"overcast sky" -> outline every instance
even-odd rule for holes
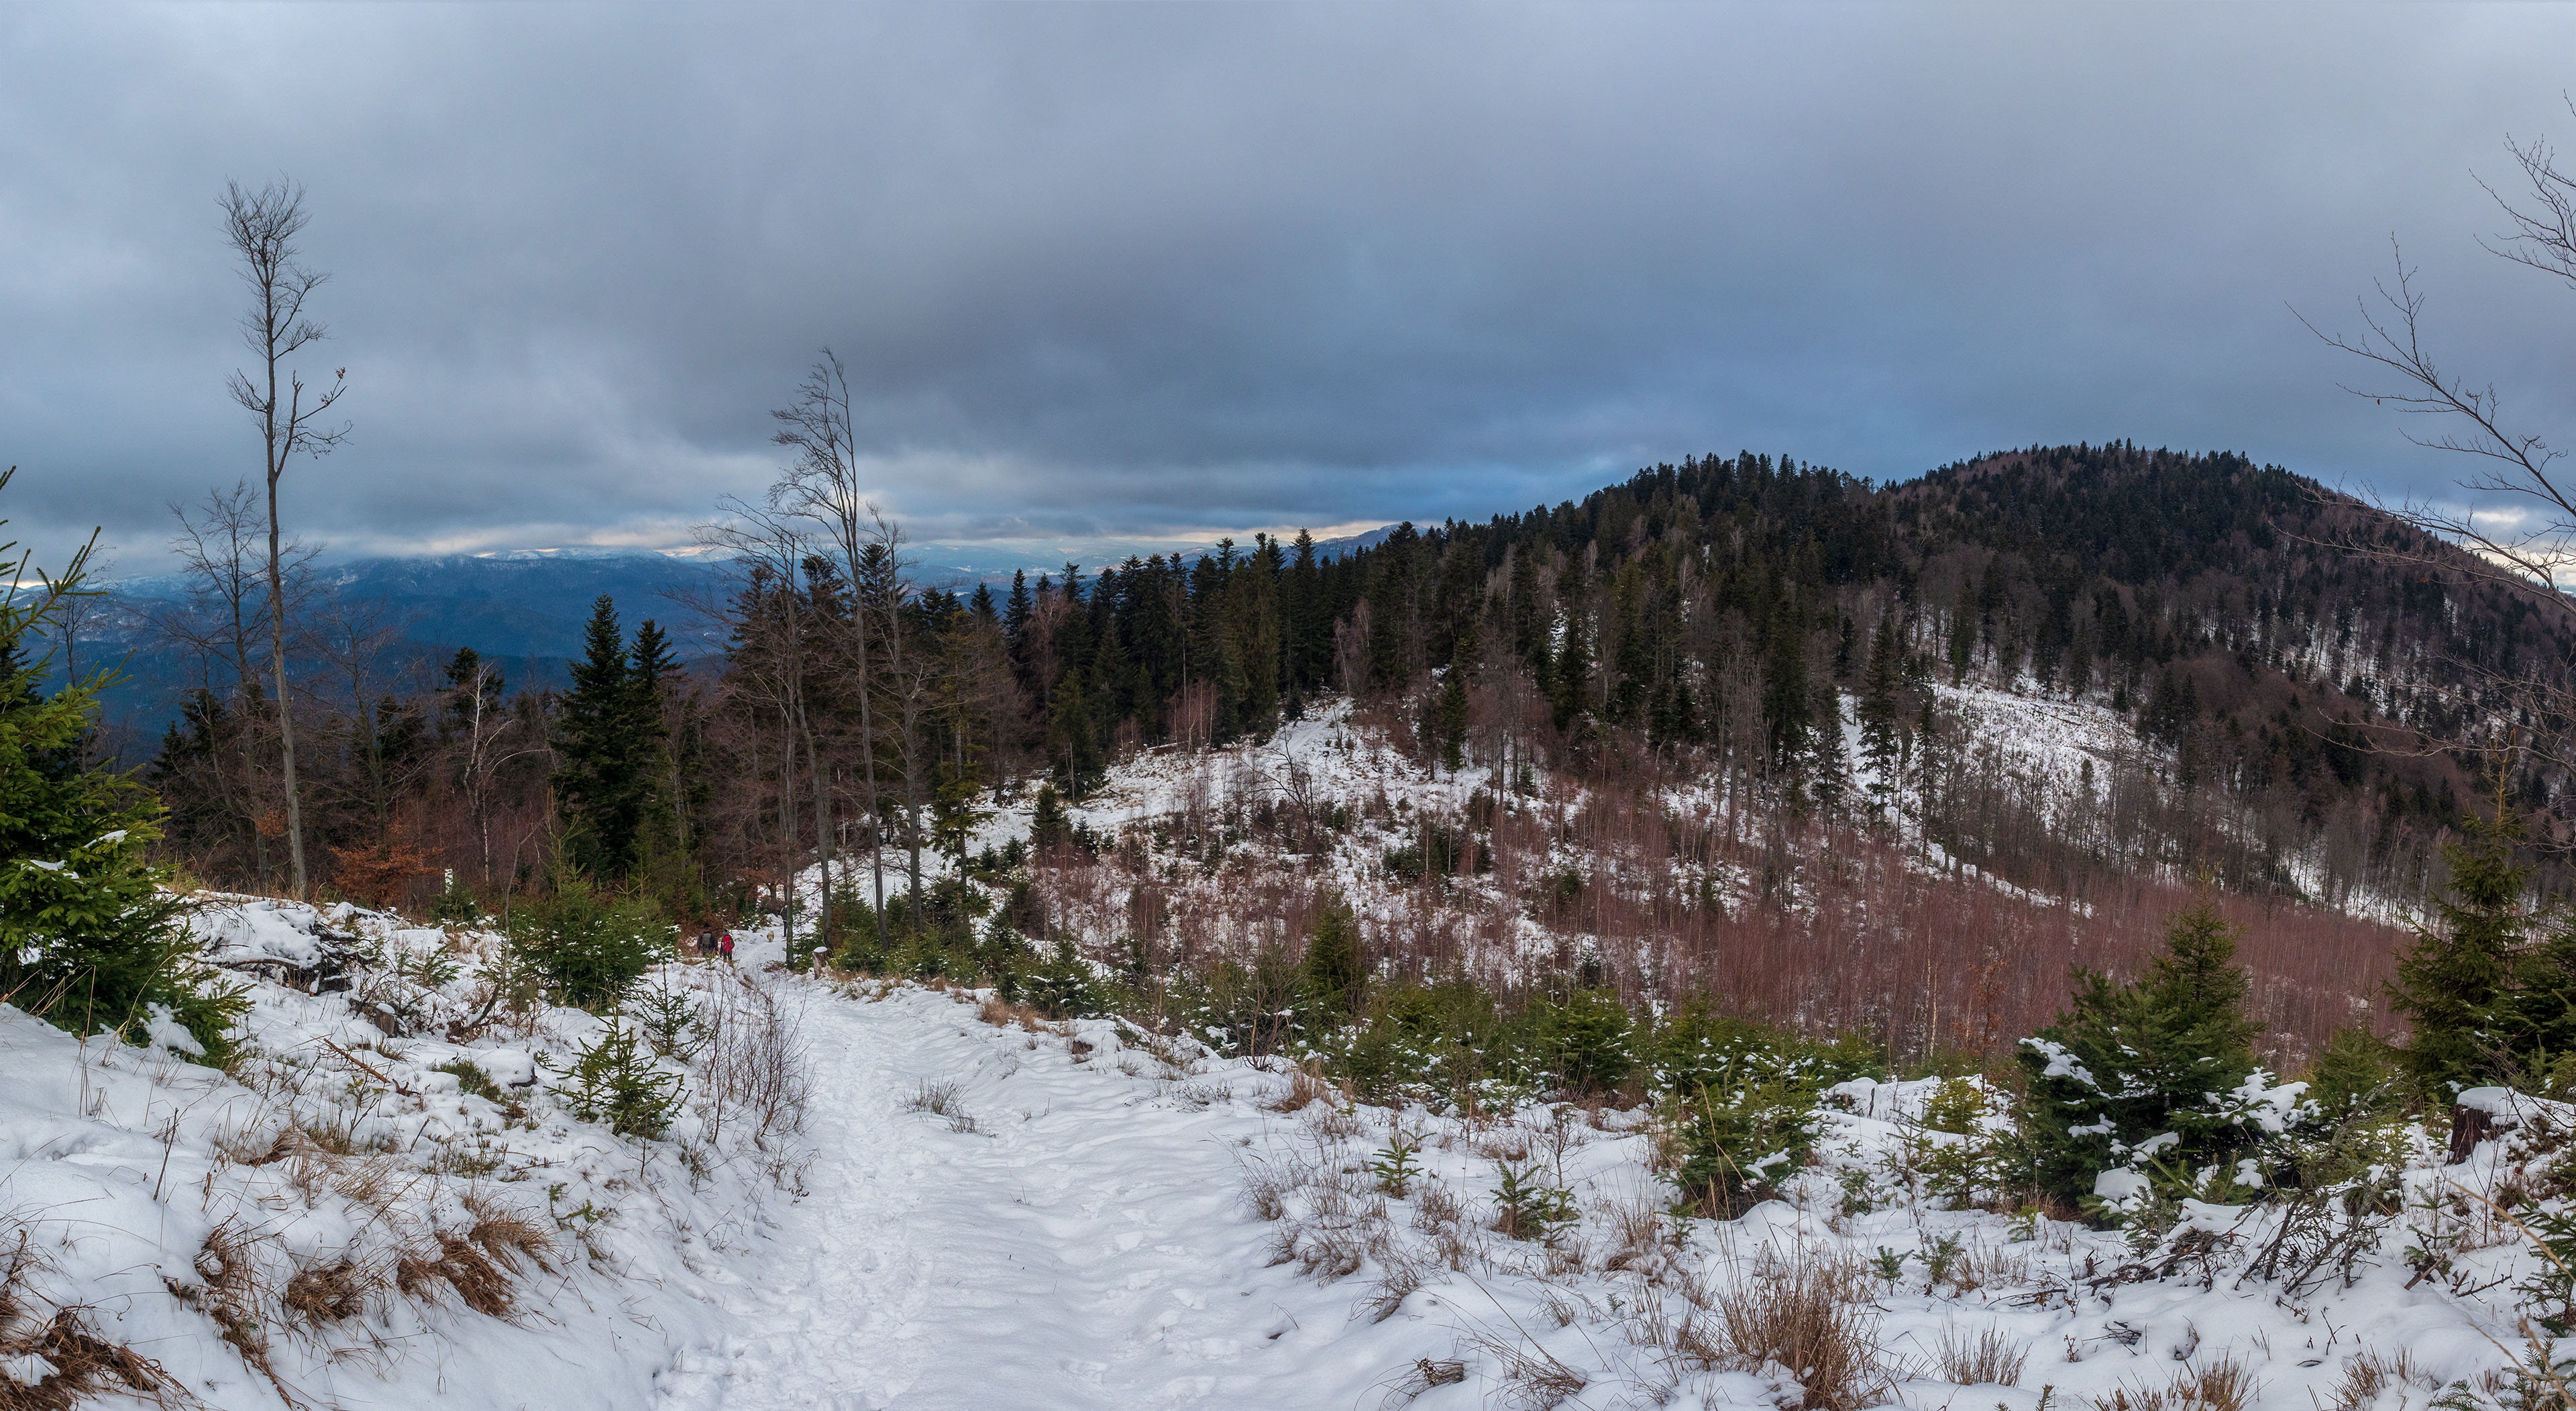
[[[2576,434],[2576,295],[2477,251],[2501,222],[2474,179],[2512,176],[2506,135],[2576,137],[2560,91],[2576,78],[2576,12],[2562,6],[1153,4],[6,6],[0,13],[0,462],[22,467],[0,510],[43,545],[101,523],[127,572],[157,571],[171,501],[259,470],[253,428],[224,395],[242,301],[214,205],[225,182],[289,174],[309,188],[308,262],[335,275],[316,300],[333,333],[310,369],[348,368],[347,446],[289,473],[289,522],[344,555],[590,543],[681,544],[723,493],[756,494],[777,466],[768,417],[822,344],[848,360],[883,501],[922,538],[1145,537],[1483,515],[1570,496],[1660,459],[1752,447],[1887,480],[2008,444],[2112,439],[2242,451],[2333,482],[2421,489],[2443,476],[2289,312],[2346,328],[2398,236],[2420,268],[2437,345],[2539,431]]]

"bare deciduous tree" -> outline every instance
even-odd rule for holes
[[[825,866],[817,936],[830,935],[830,830],[825,769],[809,689],[817,617],[800,586],[816,549],[794,516],[727,497],[719,506],[729,517],[697,528],[699,542],[728,553],[739,576],[737,606],[741,614],[734,671],[727,676],[728,689],[777,713],[781,729],[779,814],[781,913],[787,934],[793,937],[796,919],[795,757],[801,744],[817,797],[818,846]]]
[[[2494,384],[2477,382],[2444,368],[2424,341],[2424,301],[2402,252],[2393,243],[2394,279],[2375,286],[2378,302],[2359,300],[2362,333],[2336,334],[2300,318],[2326,344],[2362,360],[2394,383],[2343,389],[2408,416],[2434,418],[2439,430],[2404,433],[2418,446],[2469,458],[2471,465],[2457,482],[2470,501],[2458,507],[2420,498],[2378,506],[2439,544],[2355,543],[2375,557],[2412,565],[2441,580],[2488,585],[2538,605],[2563,635],[2576,629],[2576,485],[2557,464],[2567,452],[2508,422]],[[2514,199],[2481,180],[2512,228],[2481,246],[2500,258],[2538,270],[2576,290],[2576,174],[2561,171],[2547,141],[2506,142],[2529,192]],[[2540,670],[2524,667],[2509,681],[2492,669],[2473,669],[2489,686],[2502,688],[2543,726],[2544,735],[2443,741],[2445,747],[2528,750],[2563,767],[2576,767],[2576,746],[2566,738],[2576,715],[2576,689],[2565,661]]]
[[[772,511],[820,525],[843,582],[854,588],[846,642],[838,643],[848,656],[859,718],[862,804],[868,816],[877,941],[883,945],[885,893],[871,667],[872,624],[865,593],[855,591],[862,577],[862,560],[874,526],[884,523],[862,488],[848,380],[843,365],[827,346],[810,369],[792,404],[771,413],[780,426],[772,440],[797,455],[768,493]],[[826,932],[830,927],[831,830],[826,822],[829,790],[818,766],[816,781]]]
[[[278,510],[278,485],[288,461],[297,454],[323,456],[342,442],[349,428],[321,420],[345,391],[345,368],[335,370],[328,388],[311,390],[289,361],[298,351],[328,336],[324,326],[304,316],[306,302],[328,276],[300,264],[294,240],[309,222],[302,187],[281,178],[253,192],[231,182],[221,200],[227,237],[253,298],[240,326],[256,367],[233,372],[227,385],[234,399],[258,421],[263,439],[267,514],[271,655],[293,889],[299,899],[309,895],[296,767],[291,698],[287,669],[287,623],[282,530]]]
[[[224,758],[211,761],[215,792],[244,828],[256,872],[264,885],[269,877],[268,833],[259,823],[274,803],[266,796],[264,697],[256,662],[270,617],[263,551],[258,542],[265,530],[258,494],[243,477],[232,488],[212,487],[198,503],[168,505],[179,529],[169,545],[181,562],[187,596],[155,613],[153,627],[158,636],[195,661],[194,688],[227,705],[227,729],[216,743]],[[290,539],[283,547],[283,580],[291,616],[304,599],[315,549]]]

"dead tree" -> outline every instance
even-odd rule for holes
[[[831,935],[830,862],[832,843],[826,770],[810,695],[818,617],[804,589],[807,566],[818,554],[796,517],[730,498],[719,503],[729,517],[697,528],[700,543],[727,552],[737,576],[732,625],[738,638],[727,689],[778,713],[782,733],[779,814],[782,856],[781,911],[786,934],[793,938],[796,916],[795,757],[801,744],[817,798],[818,848],[823,867],[816,936],[819,941]]]
[[[294,240],[309,222],[300,185],[281,179],[252,192],[229,181],[222,201],[227,239],[253,296],[240,327],[256,366],[232,373],[227,389],[258,423],[263,443],[267,514],[267,567],[271,658],[293,891],[299,899],[310,895],[303,841],[287,657],[288,633],[282,528],[278,508],[278,485],[289,460],[297,454],[321,456],[341,444],[349,428],[321,420],[345,391],[345,368],[335,370],[328,388],[313,391],[290,362],[296,352],[328,336],[324,326],[304,316],[306,302],[328,276],[300,264]]]
[[[269,879],[268,834],[260,826],[265,792],[260,754],[266,743],[256,726],[265,695],[256,663],[267,628],[268,593],[259,539],[265,530],[257,492],[242,477],[232,488],[214,487],[196,504],[168,504],[179,530],[169,545],[181,561],[186,598],[154,614],[153,627],[158,636],[196,661],[195,688],[230,703],[231,730],[220,746],[232,763],[216,762],[213,772],[217,795],[226,811],[237,814],[247,833],[256,877]],[[291,609],[301,604],[315,550],[291,540],[284,547],[284,580]]]
[[[862,559],[874,526],[882,522],[862,486],[846,369],[826,347],[799,387],[794,403],[771,413],[780,426],[772,441],[796,454],[767,494],[771,511],[817,525],[835,557],[839,578],[854,591],[842,647],[848,661],[859,721],[862,804],[868,815],[876,941],[881,950],[885,941],[885,890],[873,707],[874,681],[871,658],[875,634],[864,594],[857,591],[863,572]],[[829,785],[817,768],[815,781],[818,830],[824,873],[824,930],[830,930],[830,867],[832,835],[828,820]]]

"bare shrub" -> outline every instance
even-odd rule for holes
[[[1726,1345],[1734,1358],[1752,1367],[1775,1362],[1802,1385],[1804,1411],[1850,1411],[1883,1399],[1889,1382],[1876,1340],[1876,1317],[1861,1297],[1859,1275],[1847,1263],[1805,1253],[1783,1262],[1766,1255],[1751,1279],[1714,1299],[1714,1307]]]
[[[802,1129],[809,1091],[800,1024],[777,992],[744,971],[722,969],[701,1016],[706,1026],[705,1045],[693,1105],[705,1124],[705,1140],[715,1144],[729,1124],[748,1124],[753,1145],[763,1151]]]
[[[1988,1328],[1970,1337],[1954,1330],[1944,1333],[1936,1351],[1936,1360],[1944,1379],[1959,1385],[1991,1385],[2017,1386],[2027,1360],[2028,1351],[2000,1329]]]

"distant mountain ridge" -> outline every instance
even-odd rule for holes
[[[729,592],[731,564],[717,551],[572,546],[413,557],[379,556],[323,565],[314,570],[315,583],[342,598],[375,605],[403,639],[395,654],[416,675],[428,674],[463,646],[499,661],[512,685],[543,689],[567,682],[570,662],[582,652],[585,624],[599,596],[611,597],[624,626],[652,618],[669,634],[685,659],[712,660],[725,651],[724,630],[699,608],[719,605]],[[181,575],[160,573],[106,583],[107,602],[82,647],[84,656],[104,652],[122,656],[126,680],[105,698],[111,714],[141,724],[170,715],[194,677],[186,659],[157,638],[150,621],[161,609],[187,599],[192,585]],[[1090,570],[1150,553],[1191,557],[1216,551],[1215,543],[1105,540],[1019,540],[978,543],[924,543],[909,547],[916,577],[930,585],[963,589],[977,583],[1006,584],[1014,572],[1058,572],[1069,559]],[[1388,529],[1318,542],[1326,557],[1338,557],[1382,540]]]

